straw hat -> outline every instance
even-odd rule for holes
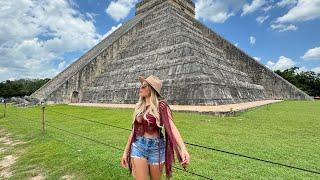
[[[145,81],[157,92],[160,97],[162,97],[162,95],[160,93],[162,86],[162,82],[164,82],[157,77],[153,75],[151,75],[145,79],[143,76],[140,76],[138,77],[140,82],[141,82],[142,85],[144,80]]]

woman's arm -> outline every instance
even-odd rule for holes
[[[128,140],[124,150],[123,154],[121,158],[121,165],[126,168],[128,168],[128,166],[131,171],[130,167],[129,162],[131,165],[130,160],[130,155],[128,153],[131,140],[133,136],[133,131],[134,133],[133,129],[128,137]]]
[[[129,149],[130,142],[132,138],[134,130],[133,128],[132,130],[128,137],[127,143],[125,147],[124,154],[127,154]]]

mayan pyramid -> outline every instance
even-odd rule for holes
[[[195,17],[195,4],[190,0],[144,0],[136,4],[135,17],[128,21],[53,78],[31,95],[31,97],[42,98],[55,103],[83,102],[114,103],[122,103],[135,104],[139,96],[139,75],[146,77],[152,74],[163,80],[162,93],[169,103],[191,105],[215,105],[235,103],[269,99],[312,99],[311,97],[278,75],[200,22]]]

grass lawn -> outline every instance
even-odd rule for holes
[[[45,134],[41,133],[41,107],[25,108],[15,108],[8,104],[6,118],[1,118],[3,113],[3,104],[0,109],[0,129],[4,129],[12,135],[12,139],[23,141],[28,143],[10,146],[0,142],[0,147],[7,151],[0,151],[0,159],[12,154],[18,157],[10,169],[12,173],[11,179],[25,179],[41,173],[48,179],[60,179],[67,174],[76,179],[132,179],[127,169],[122,168],[120,161],[130,131],[126,130],[131,128],[131,120],[133,109],[83,107],[60,104],[61,105],[46,105],[45,118],[48,124],[91,138],[118,148],[109,147],[56,129],[50,126],[45,126]],[[173,112],[174,121],[186,143],[192,143],[230,152],[314,171],[320,172],[320,101],[285,101],[268,105],[246,111],[235,117],[220,117],[195,113]],[[215,179],[320,179],[320,174],[313,173],[247,158],[222,152],[193,146],[186,144],[191,158],[188,171]],[[173,168],[173,179],[203,179],[188,173]],[[56,111],[125,128],[121,129],[87,121],[75,117],[67,116],[50,111]],[[176,158],[175,167],[181,168]]]

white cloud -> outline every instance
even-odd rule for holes
[[[106,10],[106,13],[114,19],[114,20],[119,21],[122,19],[126,18],[129,15],[130,11],[135,5],[138,1],[139,0],[117,0],[115,1],[111,1]]]
[[[264,0],[253,0],[251,4],[245,4],[243,7],[243,11],[242,9],[243,13],[242,11],[241,16],[243,16],[247,14],[253,13],[255,11],[259,9],[264,5],[266,4],[266,1]]]
[[[0,67],[0,74],[3,73],[9,72],[7,71],[10,70],[6,67]]]
[[[266,12],[272,9],[273,8],[275,7],[271,5],[269,5],[267,6],[262,8],[263,11]]]
[[[285,24],[271,24],[271,25],[270,27],[274,30],[278,30],[278,32],[294,31],[295,31],[299,28],[298,27],[292,24],[287,24],[289,25]]]
[[[296,63],[291,59],[284,56],[280,56],[278,60],[279,61],[274,62],[272,61],[268,61],[266,65],[266,66],[272,70],[282,70],[282,71],[289,68],[293,67]]]
[[[307,72],[305,71],[309,71],[306,67],[302,66],[304,67],[299,67],[299,69],[295,69],[297,70],[294,72],[298,73],[301,73],[302,71]]]
[[[261,61],[261,57],[252,57],[256,60],[259,61]]]
[[[123,23],[118,24],[117,26],[113,26],[110,30],[103,35],[102,39],[104,39],[116,30],[123,25],[122,24]]]
[[[233,44],[237,47],[238,47],[238,43]]]
[[[230,0],[222,0],[224,1],[218,0],[198,0],[196,1],[195,2],[195,14],[196,12],[195,18],[198,19],[202,18],[203,20],[207,20],[211,21],[215,23],[222,23],[232,16],[234,16],[241,8],[245,2],[244,0],[236,0],[238,1]]]
[[[316,48],[309,49],[301,58],[305,60],[320,60],[320,47],[314,47]]]
[[[299,0],[296,6],[295,6],[291,9],[290,9],[288,13],[278,18],[277,18],[276,22],[282,23],[299,22],[312,20],[320,18],[320,0]]]
[[[313,68],[309,69],[303,66],[301,67],[298,69],[297,68],[295,72],[297,73],[301,73],[302,71],[307,72],[308,71],[312,71],[316,73],[320,73],[320,66]]]
[[[250,44],[252,44],[252,45],[256,43],[256,38],[252,36],[250,36],[249,40],[250,38]]]
[[[265,16],[258,16],[256,19],[256,21],[260,24],[261,24],[269,18],[269,15]]]
[[[91,13],[87,12],[85,14],[92,22],[96,22],[95,19],[95,17],[99,15],[100,14],[95,13]]]
[[[310,69],[316,73],[320,73],[320,66],[318,67],[317,67]]]
[[[282,7],[289,7],[294,6],[297,2],[299,0],[281,0],[281,1],[276,3],[277,6]]]
[[[0,1],[0,63],[0,67],[6,67],[9,71],[6,73],[0,72],[0,80],[11,78],[37,78],[52,77],[62,70],[63,64],[58,68],[56,64],[63,63],[63,55],[73,52],[84,51],[93,46],[100,41],[101,35],[98,34],[92,21],[75,9],[69,3],[74,1],[70,1],[61,0],[57,1],[45,0],[41,1],[27,0],[22,1],[16,0]]]

